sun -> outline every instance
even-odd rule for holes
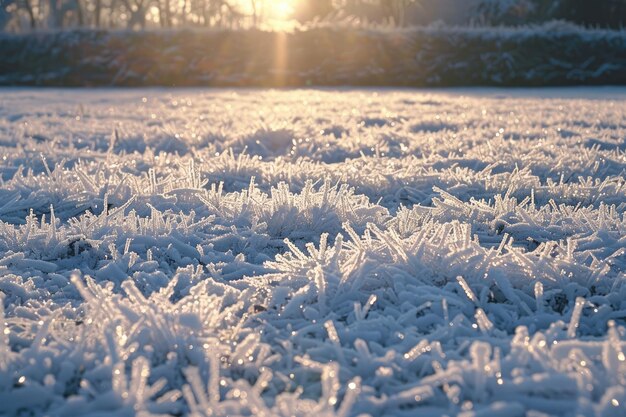
[[[295,2],[298,0],[278,0],[274,1],[266,1],[270,7],[270,12],[273,18],[283,20],[291,18],[295,10]]]
[[[232,0],[234,5],[236,5],[238,10],[250,16],[255,14],[259,22],[262,22],[262,26],[276,30],[288,30],[294,27],[295,19],[295,15],[302,4],[302,0]]]

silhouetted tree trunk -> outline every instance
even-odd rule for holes
[[[60,0],[49,0],[48,5],[49,3],[48,20],[48,27],[56,29],[57,28],[61,28],[63,23],[63,14],[62,10],[60,6]]]
[[[84,25],[84,16],[83,9],[81,5],[80,0],[75,0],[75,9],[77,17],[77,23],[80,28]]]
[[[36,28],[36,19],[30,0],[23,0],[23,6],[27,13],[29,18],[30,28],[32,29]]]
[[[96,28],[100,28],[101,17],[102,5],[102,0],[95,0],[94,7],[94,24]]]
[[[128,0],[123,0],[124,6],[130,15],[127,25],[128,29],[134,29],[137,27],[144,29],[145,28],[146,14],[144,1],[143,0],[135,2],[134,9]]]
[[[203,19],[203,23],[205,26],[209,26],[210,24],[210,16],[209,10],[207,6],[207,2],[205,1],[202,2],[201,10],[201,14]]]
[[[190,0],[183,0],[183,3],[181,12],[180,16],[180,20],[178,23],[179,27],[181,25],[185,25],[187,21],[188,8],[190,3]]]
[[[169,28],[172,27],[172,23],[171,8],[170,0],[164,0],[163,4],[159,4],[159,15],[161,26]]]

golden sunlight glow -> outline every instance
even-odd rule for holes
[[[295,13],[300,5],[301,0],[238,0],[234,3],[245,13],[251,15],[256,11],[260,19],[268,26],[273,29],[288,29],[293,26],[293,18]]]
[[[291,17],[294,12],[294,6],[295,0],[279,0],[275,1],[270,1],[271,14],[276,18],[281,19],[286,19]]]

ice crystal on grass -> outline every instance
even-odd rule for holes
[[[119,415],[259,416],[548,415],[618,416],[626,403],[626,219],[624,93],[595,92],[596,98],[534,97],[526,92],[503,92],[516,98],[469,92],[465,95],[396,91],[175,92],[158,90],[127,92],[73,92],[57,103],[50,92],[4,91],[1,112],[0,125],[0,415],[94,416]],[[43,102],[60,110],[44,117],[25,111]],[[94,117],[76,119],[71,112],[86,107]],[[281,110],[258,116],[259,104]],[[193,102],[195,106],[172,106],[172,101]]]

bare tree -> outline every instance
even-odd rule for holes
[[[61,0],[48,0],[48,17],[47,21],[48,27],[53,28],[61,28],[63,23],[62,8]]]
[[[102,0],[95,0],[94,3],[94,12],[93,10],[94,18],[94,25],[96,28],[100,28],[101,24],[102,3]]]
[[[37,24],[37,20],[30,0],[9,0],[4,2],[0,1],[0,13],[9,9],[11,5],[16,6],[10,9],[15,10],[15,13],[19,13],[20,9],[24,11],[28,17],[29,25],[31,29],[36,28]],[[7,17],[11,20],[11,15],[7,12]]]
[[[172,28],[172,13],[170,0],[159,1],[159,15],[161,26],[163,27]]]
[[[122,3],[130,17],[127,21],[127,28],[132,29],[139,28],[143,29],[146,25],[146,9],[148,5],[146,0],[122,0]]]
[[[83,27],[85,25],[84,12],[83,8],[81,4],[81,0],[74,0],[70,2],[71,6],[67,10],[73,11],[76,15],[76,22],[79,27]]]

